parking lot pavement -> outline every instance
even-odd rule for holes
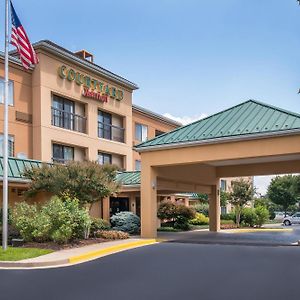
[[[282,227],[278,227],[278,230],[275,229],[273,230],[256,229],[247,231],[248,230],[230,230],[222,231],[217,233],[206,231],[196,231],[176,233],[159,233],[159,238],[165,239],[171,242],[181,243],[204,244],[216,244],[239,245],[246,245],[269,246],[290,246],[296,243],[300,240],[300,225],[292,225],[294,226]]]
[[[298,247],[266,247],[188,244],[184,243],[162,243],[123,252],[85,263],[69,267],[63,268],[40,270],[0,270],[0,282],[1,300],[40,300],[54,300],[59,299],[70,300],[97,299],[114,300],[118,299],[129,300],[182,300],[199,299],[214,300],[218,299],[229,300],[237,299],[248,300],[284,300],[299,300],[299,270],[300,252]]]

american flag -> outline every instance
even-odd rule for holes
[[[15,46],[20,56],[21,61],[25,69],[29,69],[30,66],[38,64],[39,61],[34,49],[33,48],[25,31],[18,17],[12,4],[10,1],[11,7],[12,28],[11,37],[11,44]]]

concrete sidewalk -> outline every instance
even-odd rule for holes
[[[0,262],[0,268],[23,268],[46,267],[65,266],[77,263],[86,261],[107,255],[126,250],[138,247],[152,244],[157,243],[157,240],[153,239],[130,238],[130,239],[112,241],[85,246],[77,248],[62,250],[34,258],[22,260],[15,262]]]

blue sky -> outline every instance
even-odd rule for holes
[[[255,99],[294,111],[300,112],[300,95],[296,94],[300,86],[300,7],[295,0],[214,0],[154,0],[150,1],[136,0],[88,0],[85,7],[83,1],[59,0],[44,1],[28,0],[13,0],[14,6],[32,42],[42,39],[49,39],[71,50],[79,50],[83,48],[94,53],[96,63],[138,84],[141,89],[134,94],[134,103],[141,105],[162,114],[167,113],[173,116],[194,118],[203,114],[208,115],[246,100]],[[1,0],[0,11],[4,10],[4,1]],[[5,40],[0,35],[0,44]],[[4,25],[2,13],[0,23]]]

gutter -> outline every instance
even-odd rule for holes
[[[82,67],[89,69],[91,71],[99,73],[103,76],[110,80],[112,80],[119,84],[120,84],[130,89],[135,90],[139,88],[136,84],[125,79],[111,72],[91,63],[87,61],[84,61],[80,58],[73,54],[68,53],[59,48],[44,41],[42,41],[32,45],[37,49],[44,49],[50,52],[51,53],[66,59],[66,58],[75,62]]]
[[[8,178],[8,182],[21,183],[30,183],[31,181],[27,179],[17,178]],[[3,181],[3,177],[0,177],[0,181]]]
[[[23,68],[23,66],[20,60],[21,59],[19,59],[16,57],[9,55],[9,62],[13,63]],[[0,55],[1,59],[3,59],[4,61],[5,57],[5,56],[3,52],[1,51],[0,50]],[[30,69],[31,71],[35,69],[33,67],[29,67],[29,71]]]
[[[147,152],[163,150],[179,148],[193,147],[195,146],[215,144],[220,143],[224,143],[235,142],[240,141],[255,140],[263,138],[277,137],[288,136],[298,134],[300,134],[300,129],[294,129],[292,130],[287,130],[275,133],[274,132],[268,133],[251,134],[244,136],[224,137],[220,137],[206,140],[196,141],[184,142],[174,143],[159,145],[140,147],[133,147],[134,150],[140,153]]]

